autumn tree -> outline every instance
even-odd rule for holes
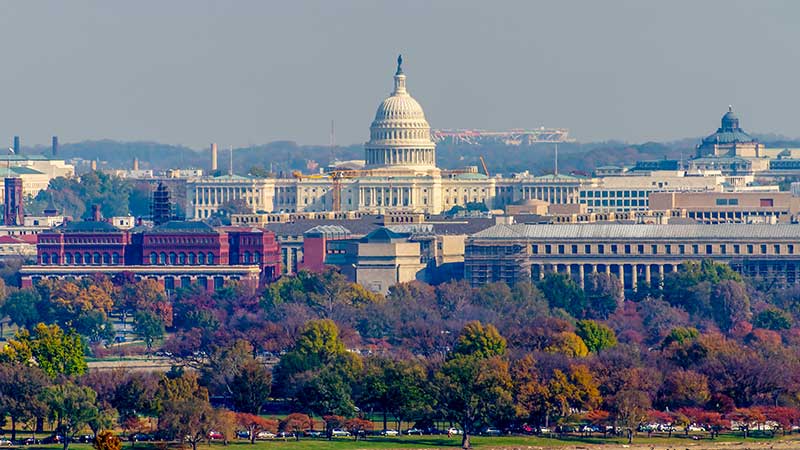
[[[53,379],[58,375],[81,375],[86,371],[87,365],[85,360],[82,339],[73,331],[65,332],[57,325],[47,325],[39,323],[31,333],[24,329],[18,332],[14,339],[10,340],[7,346],[0,355],[3,359],[21,364],[29,364],[34,363]]]
[[[264,418],[254,414],[246,413],[236,413],[236,420],[239,426],[248,431],[249,440],[251,444],[254,444],[258,433],[265,431],[276,433],[278,428],[278,423],[274,420]]]
[[[712,305],[713,316],[718,325],[725,331],[731,330],[737,323],[746,321],[750,319],[750,299],[743,284],[739,282],[731,280],[725,280],[718,283],[715,287],[712,295],[715,300]]]
[[[249,359],[243,363],[238,372],[233,378],[231,384],[231,393],[233,406],[238,410],[255,414],[260,414],[262,406],[269,396],[271,391],[272,377],[271,371],[262,363],[255,359]]]
[[[585,292],[587,307],[586,312],[588,316],[598,319],[606,319],[618,309],[622,303],[623,299],[623,287],[616,275],[596,272],[588,275],[585,284]]]
[[[167,376],[162,378],[157,395],[159,399],[158,420],[159,429],[169,436],[180,439],[191,445],[193,450],[197,450],[197,444],[204,440],[215,425],[215,414],[208,400],[208,392],[205,388],[200,386],[196,375],[189,373],[184,373],[177,377],[171,378]]]
[[[42,400],[40,394],[49,385],[49,380],[43,371],[37,367],[31,367],[18,363],[0,363],[0,413],[9,418],[11,423],[11,440],[15,441],[18,424],[27,420],[45,415],[47,406]]]
[[[617,422],[621,424],[626,430],[628,438],[628,444],[632,443],[633,435],[639,425],[645,421],[648,417],[648,412],[651,408],[651,401],[647,394],[640,390],[630,389],[626,389],[617,393],[612,400],[613,411]]]
[[[299,440],[301,434],[306,431],[314,429],[314,420],[308,415],[300,413],[291,413],[282,420],[280,422],[279,427],[282,431],[294,433],[293,434],[296,440]]]
[[[466,325],[459,336],[455,347],[453,351],[457,354],[475,356],[481,358],[488,358],[494,356],[501,356],[505,354],[507,342],[493,325],[489,324],[485,326],[476,320]]]
[[[122,443],[120,439],[113,431],[109,430],[104,430],[97,433],[92,443],[93,450],[122,450]]]
[[[367,433],[373,430],[374,426],[372,421],[357,417],[346,420],[344,424],[345,429],[351,433],[356,441],[361,437],[366,438]]]

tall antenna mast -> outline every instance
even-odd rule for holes
[[[229,167],[229,175],[232,176],[233,176],[233,153],[232,146],[229,146],[229,160],[230,158]]]
[[[558,175],[558,144],[556,141],[554,151],[554,175]]]
[[[335,144],[336,146],[335,139],[335,125],[334,120],[331,120],[330,136],[329,137],[330,155],[331,161],[332,163],[335,159]]]

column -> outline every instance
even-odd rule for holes
[[[597,272],[597,266],[596,264],[592,264],[591,267],[591,272],[592,274],[596,274]]]
[[[637,264],[632,264],[631,266],[632,272],[632,276],[631,280],[632,284],[632,289],[635,293],[637,291],[638,277],[638,268]]]
[[[663,287],[664,275],[664,266],[663,264],[659,264],[658,266],[659,280],[659,287]]]
[[[649,287],[651,280],[651,270],[649,262],[646,266],[645,264],[645,281],[648,285]]]
[[[623,293],[624,293],[625,285],[624,264],[620,264],[618,265],[619,269],[618,271],[619,275],[619,279]]]
[[[611,273],[610,264],[605,264],[605,274],[610,275]]]
[[[543,264],[539,264],[539,276],[538,274],[539,280],[543,280],[544,278],[544,273],[545,267]]]
[[[586,288],[585,287],[585,272],[584,265],[580,263],[579,268],[579,284],[582,289]]]

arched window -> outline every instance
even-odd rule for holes
[[[59,257],[58,253],[53,252],[51,255],[51,260],[52,264],[59,264]]]
[[[66,265],[71,265],[73,262],[73,258],[71,253],[65,253],[64,256],[64,261]]]
[[[113,252],[111,257],[111,261],[112,265],[119,265],[120,261],[120,257],[118,252]]]
[[[190,252],[188,256],[188,262],[190,265],[194,265],[198,262],[197,261],[195,253],[191,252]]]
[[[159,256],[159,264],[165,265],[167,262],[167,256],[165,252],[161,252]]]
[[[91,253],[85,252],[83,257],[84,259],[84,264],[89,265],[92,263]]]
[[[186,255],[185,253],[181,252],[180,254],[179,252],[178,260],[180,265],[185,265],[187,260]]]
[[[150,264],[153,265],[154,265],[158,264],[158,256],[156,252],[151,252],[150,255]]]
[[[207,261],[208,265],[213,265],[214,263],[214,254],[210,252],[208,254]]]
[[[243,263],[246,264],[250,263],[250,252],[246,251],[245,251],[243,255]]]
[[[95,252],[93,255],[93,264],[96,265],[100,265],[101,263],[101,256],[99,252]]]
[[[173,252],[172,251],[169,255],[169,264],[171,265],[175,265],[177,262],[177,255]]]
[[[48,253],[43,253],[41,256],[41,263],[42,265],[46,265],[50,263],[50,257]]]
[[[256,251],[253,255],[253,262],[256,263],[260,263],[261,257],[261,256],[260,252]]]
[[[83,262],[81,253],[77,252],[75,254],[75,264],[77,265],[81,265]]]
[[[205,260],[205,254],[201,252],[199,253],[198,254],[198,264],[201,265],[205,265],[206,261]]]
[[[104,265],[109,265],[111,261],[111,258],[109,253],[104,252],[102,256],[103,264]]]

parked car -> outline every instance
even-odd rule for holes
[[[481,434],[483,435],[490,436],[499,436],[503,433],[500,430],[494,427],[488,427],[483,430]]]
[[[264,440],[273,439],[277,436],[273,433],[268,431],[262,431],[258,433],[257,432],[256,439],[260,440]]]
[[[282,432],[277,433],[276,437],[281,438],[293,438],[295,437],[294,433],[285,431],[280,431]]]
[[[399,431],[398,430],[390,429],[386,429],[382,431],[379,433],[383,436],[397,436],[399,435]]]
[[[451,427],[452,428],[448,428],[447,433],[450,435],[459,435],[463,434],[463,431],[457,428]]]
[[[322,437],[323,435],[322,431],[312,430],[306,430],[304,433],[305,436],[315,438]]]
[[[63,437],[59,435],[52,435],[42,440],[42,444],[56,444],[63,443]]]
[[[8,439],[2,438],[0,438],[0,446],[10,446],[12,445],[12,441]]]
[[[236,432],[236,434],[237,438],[242,439],[248,439],[250,438],[250,434],[249,431],[244,430],[240,430]]]
[[[345,430],[339,429],[333,429],[331,433],[332,437],[348,437],[352,436],[351,433]]]
[[[84,435],[76,436],[73,440],[74,442],[83,443],[91,443],[95,440],[93,435],[86,434],[88,435]]]
[[[142,433],[137,433],[129,436],[129,440],[133,442],[143,442],[152,441],[153,439],[151,435]]]
[[[551,433],[551,429],[547,427],[539,427],[537,431],[538,431],[538,434],[549,434]]]
[[[409,435],[423,435],[424,433],[425,432],[421,429],[415,427],[407,430],[406,429],[406,434]]]
[[[21,444],[24,445],[38,445],[42,442],[40,440],[32,437],[31,438],[27,438],[21,441]]]
[[[207,436],[209,440],[223,440],[224,438],[223,434],[221,432],[215,431],[214,431],[213,430],[208,432]]]

